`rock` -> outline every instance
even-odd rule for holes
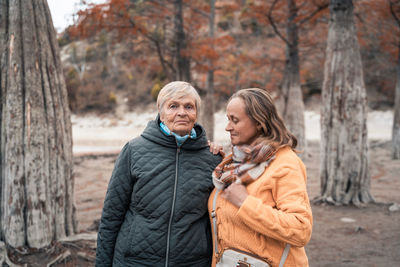
[[[362,226],[358,226],[357,227],[356,226],[354,230],[357,234],[358,233],[364,232],[364,228],[360,227]]]
[[[348,223],[352,223],[356,221],[357,220],[350,218],[344,217],[340,219],[342,222]]]
[[[390,213],[391,212],[395,212],[400,210],[400,205],[396,203],[392,204],[389,208]]]

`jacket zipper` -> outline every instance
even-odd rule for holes
[[[175,179],[174,188],[173,199],[172,203],[171,210],[168,227],[167,240],[166,256],[165,267],[168,267],[169,262],[169,258],[170,240],[170,236],[172,221],[174,214],[175,202],[176,198],[176,194],[178,177],[178,164],[180,149],[179,145],[177,148],[176,155],[176,164]]]

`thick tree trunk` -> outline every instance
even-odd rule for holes
[[[321,196],[320,201],[338,204],[352,204],[357,206],[373,201],[370,191],[370,176],[368,170],[368,152],[366,100],[366,92],[363,77],[362,65],[353,14],[353,5],[351,0],[331,0],[330,5],[331,20],[330,18],[322,94],[321,123]]]
[[[393,152],[393,159],[400,159],[400,44],[399,46],[399,51],[397,69],[397,78],[395,94],[394,119],[393,122],[392,138]]]
[[[300,82],[299,54],[298,49],[298,29],[295,20],[297,16],[297,9],[295,0],[288,0],[288,4],[289,14],[287,24],[286,63],[282,87],[282,96],[278,105],[279,112],[283,118],[289,130],[297,137],[298,141],[297,149],[301,151],[305,149],[306,145],[304,115],[304,105]]]
[[[176,80],[178,80],[190,82],[191,80],[190,65],[190,61],[189,57],[185,55],[185,51],[184,51],[187,47],[187,43],[184,30],[183,15],[183,5],[182,0],[175,0],[174,2],[175,16],[174,20],[175,26],[175,31],[176,61],[177,66],[176,71]]]
[[[1,199],[0,206],[1,240],[11,247],[26,246],[36,248],[48,246],[53,241],[74,233],[75,222],[73,200],[72,153],[72,135],[66,88],[61,65],[58,44],[46,0],[22,0],[16,1],[0,0],[0,60],[1,108],[1,146]]]
[[[214,115],[215,111],[214,104],[214,71],[211,60],[209,60],[209,68],[207,75],[207,90],[202,111],[203,115],[202,116],[202,123],[205,129],[208,139],[212,141],[214,140]],[[210,0],[210,5],[209,28],[209,36],[212,41],[214,37],[215,13],[215,0]]]

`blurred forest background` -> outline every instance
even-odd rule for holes
[[[58,37],[68,92],[70,107],[73,113],[97,112],[102,113],[114,111],[118,104],[125,104],[131,110],[152,102],[163,85],[172,80],[182,79],[191,81],[203,96],[207,93],[207,71],[214,70],[214,97],[217,109],[224,108],[221,104],[235,91],[242,88],[255,87],[265,88],[278,95],[284,79],[285,65],[287,61],[285,37],[288,25],[288,6],[286,1],[222,0],[215,2],[215,36],[210,38],[209,27],[210,1],[183,1],[182,12],[183,29],[179,29],[174,13],[176,9],[172,1],[111,0],[103,4],[91,4],[76,14],[76,24],[69,27]],[[368,99],[369,109],[388,109],[393,107],[395,94],[397,57],[400,35],[398,23],[393,17],[387,0],[356,0],[354,13]],[[298,1],[297,13],[292,19],[298,29],[298,47],[301,85],[305,106],[320,102],[329,17],[328,1],[314,0],[310,1]],[[175,32],[180,30],[182,39],[177,41]],[[183,61],[185,73],[179,73]]]

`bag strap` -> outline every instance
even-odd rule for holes
[[[214,243],[214,250],[216,255],[218,255],[218,247],[217,232],[216,213],[216,205],[217,197],[219,193],[220,190],[218,189],[217,188],[213,199],[213,203],[211,215],[213,227]],[[283,267],[289,253],[291,245],[287,243],[283,252],[281,258],[279,265],[279,267]]]
[[[290,250],[290,247],[291,245],[287,243],[283,252],[281,258],[279,265],[279,267],[283,267],[284,264],[286,260]]]
[[[218,189],[217,188],[213,199],[213,205],[211,214],[213,227],[214,241],[214,246],[215,254],[218,255],[218,248],[217,231],[216,213],[216,203],[217,197],[218,195],[220,190]]]

